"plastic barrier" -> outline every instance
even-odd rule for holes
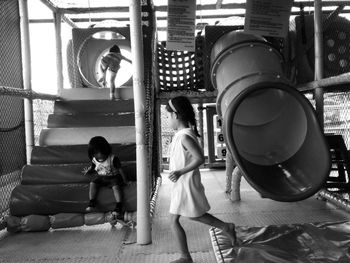
[[[237,31],[232,31],[223,36],[214,44],[211,54],[211,81],[218,91],[217,106],[217,112],[224,121],[224,133],[227,145],[248,182],[265,197],[280,201],[295,201],[304,199],[316,193],[323,185],[330,171],[330,153],[323,133],[311,104],[303,95],[296,90],[284,76],[282,65],[283,60],[278,51],[263,38]]]

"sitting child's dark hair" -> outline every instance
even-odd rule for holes
[[[92,160],[94,156],[95,153],[101,153],[107,156],[109,156],[111,153],[111,147],[107,140],[104,137],[100,136],[96,136],[92,138],[91,138],[89,142],[88,149],[88,156],[90,160]]]
[[[110,48],[109,52],[117,53],[121,53],[120,49],[118,45],[114,45]]]

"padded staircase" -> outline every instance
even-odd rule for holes
[[[54,215],[60,213],[84,213],[89,201],[89,178],[83,175],[82,170],[90,164],[87,155],[87,146],[90,139],[95,136],[104,136],[112,146],[112,150],[120,159],[124,170],[130,181],[136,181],[136,152],[135,133],[134,108],[132,96],[126,96],[130,90],[124,93],[124,100],[109,101],[109,90],[103,89],[74,89],[63,91],[62,96],[64,100],[55,102],[54,111],[48,118],[48,126],[40,132],[39,145],[34,147],[31,158],[31,164],[23,167],[21,183],[13,190],[10,200],[10,215],[19,217],[30,215]],[[100,212],[112,211],[115,206],[115,200],[111,188],[101,188],[97,200],[97,207]],[[136,211],[136,182],[124,187],[124,209],[129,212]]]

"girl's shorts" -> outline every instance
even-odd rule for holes
[[[123,186],[124,184],[124,183],[121,177],[121,176],[116,175],[118,176],[98,176],[93,180],[91,181],[94,183],[101,186],[111,187],[116,186]]]

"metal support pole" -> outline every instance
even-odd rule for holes
[[[29,30],[28,7],[28,0],[19,0],[20,25],[21,35],[21,50],[22,56],[23,86],[24,90],[32,90],[31,81],[31,64],[30,47]],[[33,105],[31,99],[24,99],[24,108],[25,128],[26,150],[26,156],[27,164],[30,164],[31,157],[31,153],[34,145],[34,135],[33,112]]]
[[[201,102],[199,102],[198,107],[198,117],[199,121],[198,119],[199,125],[199,132],[201,136],[200,139],[200,143],[203,149],[204,147],[204,125],[203,108],[203,103]]]
[[[56,47],[56,61],[57,81],[57,94],[60,95],[63,88],[63,67],[62,50],[62,46],[61,27],[61,22],[62,16],[60,13],[56,12],[55,11],[54,16],[55,33]]]
[[[149,192],[150,171],[148,159],[147,148],[145,144],[145,111],[146,97],[144,85],[143,40],[141,25],[141,0],[130,0],[129,4],[130,20],[130,29],[132,58],[133,74],[133,81],[134,101],[135,115],[136,143],[137,149],[136,153],[137,169],[137,243],[143,245],[151,243],[150,205],[150,190]]]
[[[158,142],[158,148],[159,156],[158,161],[159,175],[163,170],[163,156],[162,137],[162,126],[163,126],[161,116],[161,104],[160,100],[155,100],[156,105],[155,109],[156,117],[155,117],[157,121],[156,122],[161,125],[157,125],[156,130],[157,128]]]
[[[323,44],[322,21],[322,0],[314,0],[314,30],[315,38],[314,36],[315,56],[315,73],[314,78],[316,81],[323,78]],[[322,88],[316,88],[314,92],[315,99],[316,105],[316,114],[323,130],[324,126],[324,92]]]

